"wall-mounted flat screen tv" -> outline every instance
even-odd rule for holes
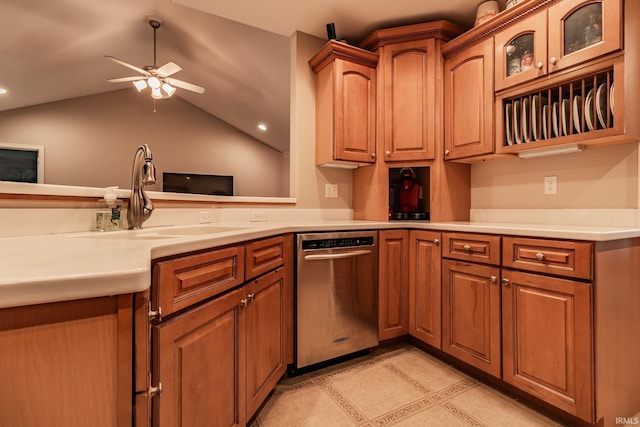
[[[199,174],[177,173],[163,172],[163,192],[169,192],[186,193],[214,195],[234,196],[234,191],[233,176]]]

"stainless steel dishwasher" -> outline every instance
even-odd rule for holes
[[[378,252],[376,231],[353,231],[344,232],[297,234],[296,313],[296,360],[293,371],[376,346],[378,342],[377,306],[378,284]]]

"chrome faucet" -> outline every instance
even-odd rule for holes
[[[133,162],[131,192],[127,213],[128,229],[142,229],[142,223],[149,218],[154,208],[151,199],[144,193],[143,186],[156,183],[155,168],[152,162],[152,155],[151,150],[147,144],[143,144],[137,148]]]

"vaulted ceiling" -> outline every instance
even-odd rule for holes
[[[205,87],[203,96],[178,89],[176,95],[282,152],[287,152],[289,145],[289,39],[296,30],[326,39],[326,23],[335,23],[337,37],[355,44],[375,29],[445,18],[464,27],[472,27],[478,0],[450,0],[446,1],[404,0],[400,2],[381,0],[318,0],[311,2],[292,2],[288,0],[214,0],[113,0],[100,2],[81,0],[3,0],[0,4],[0,27],[4,36],[0,39],[0,86],[9,91],[0,97],[0,111],[131,87],[130,83],[108,83],[106,79],[136,75],[134,71],[106,59],[107,54],[140,67],[153,64],[153,31],[148,23],[148,16],[158,16],[163,22],[157,33],[157,66],[172,60],[184,69],[173,77]],[[269,125],[267,133],[257,130],[258,121]]]

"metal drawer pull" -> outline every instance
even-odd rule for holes
[[[538,62],[536,65],[536,68],[540,70],[543,68],[543,64],[542,62]]]
[[[503,277],[502,282],[501,280],[503,286],[508,287],[510,286],[510,281],[508,279],[504,278]]]
[[[557,63],[557,58],[555,57],[551,57],[550,59],[550,63],[554,65]]]
[[[537,254],[536,252],[535,258],[539,261],[543,261],[545,257],[543,253],[538,252]]]
[[[440,240],[438,239],[434,239],[433,241],[434,245],[438,245],[440,244]]]
[[[255,298],[255,294],[253,293],[251,293],[247,295],[247,300],[249,301],[253,301]]]
[[[469,252],[471,251],[471,247],[469,245],[465,245],[464,244],[463,249],[465,252]]]
[[[497,277],[492,275],[491,277],[490,275],[490,282],[492,283],[496,283],[497,279]]]
[[[240,306],[242,307],[246,307],[248,304],[249,300],[246,298],[245,298],[240,301]]]

